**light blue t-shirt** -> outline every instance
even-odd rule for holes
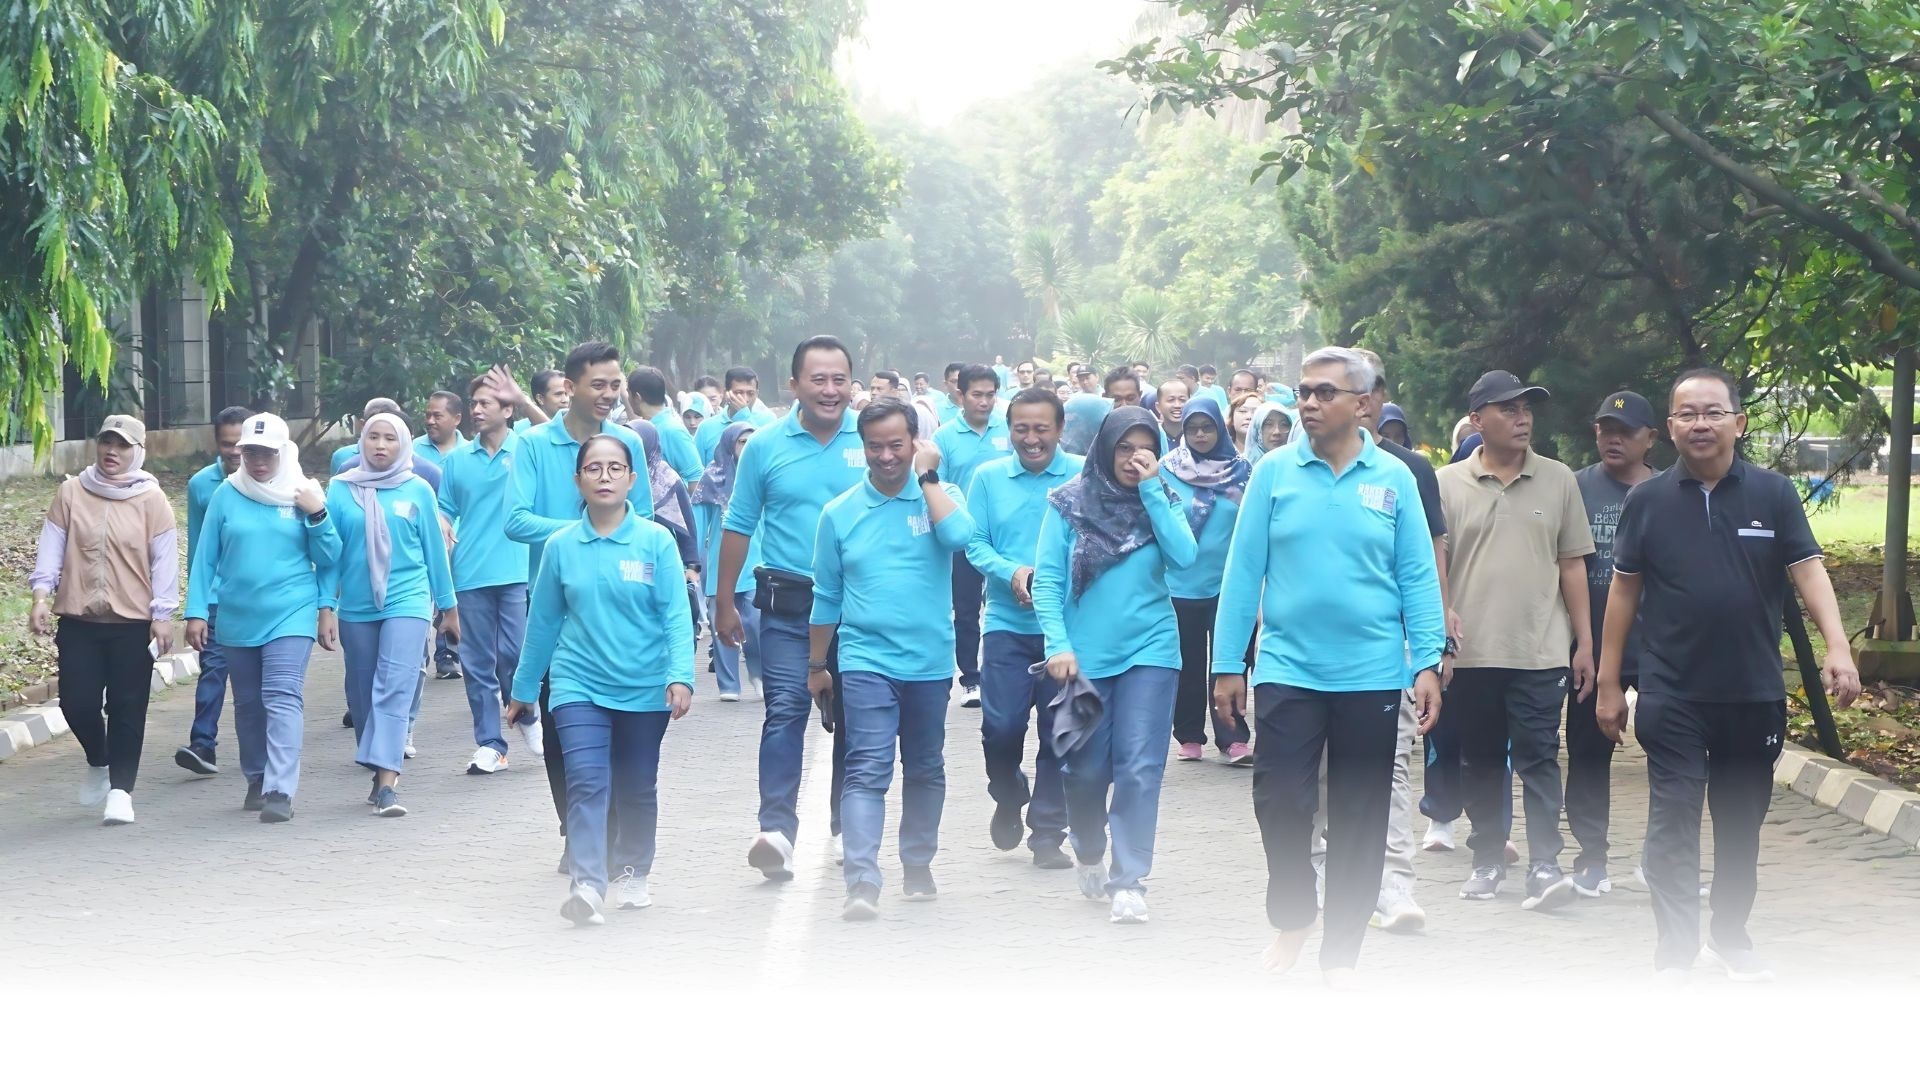
[[[443,452],[439,446],[433,442],[430,435],[424,433],[412,439],[416,460],[424,459],[444,471],[447,457],[463,448],[469,441],[457,431],[455,443],[452,448]]]
[[[543,549],[550,535],[578,520],[585,507],[574,475],[581,445],[565,427],[566,409],[549,421],[518,434],[510,464],[505,527],[507,538],[527,545],[529,558],[528,581],[536,580]],[[628,502],[643,517],[652,517],[653,509],[650,487],[646,480],[644,448],[638,436],[621,424],[603,422],[601,432],[618,438],[627,445],[637,472]]]
[[[961,492],[951,483],[941,487],[957,506],[936,524],[918,481],[910,477],[898,496],[885,496],[868,480],[829,501],[821,516],[814,548],[812,625],[839,625],[838,657],[841,671],[866,671],[903,681],[948,681],[954,670],[955,628],[945,613],[951,610],[951,554],[964,549],[974,529]],[[943,617],[924,617],[930,609]]]
[[[331,514],[315,526],[296,506],[279,507],[258,503],[224,482],[212,494],[202,526],[206,542],[198,546],[191,562],[185,618],[205,620],[214,607],[220,606],[215,636],[222,646],[257,647],[282,637],[315,638],[318,609],[335,607],[336,563],[343,546]],[[221,605],[221,592],[228,594],[228,602]]]
[[[1241,674],[1257,611],[1260,630],[1253,680],[1257,685],[1278,684],[1331,692],[1403,689],[1411,685],[1414,671],[1438,664],[1445,637],[1443,612],[1429,529],[1416,481],[1404,464],[1380,450],[1363,430],[1364,451],[1337,477],[1306,441],[1271,451],[1255,466],[1239,514],[1214,627],[1213,672]],[[1301,587],[1295,578],[1310,570],[1314,587]]]
[[[1211,512],[1196,536],[1198,554],[1189,566],[1168,570],[1167,581],[1171,596],[1183,599],[1204,599],[1219,596],[1227,557],[1239,508],[1223,496],[1216,496]],[[1163,466],[1160,475],[1188,509],[1190,525],[1194,489]]]
[[[998,378],[998,386],[996,392],[998,399],[1004,401],[1008,400],[1018,393],[1013,370],[1002,365],[993,365],[991,369]]]
[[[975,526],[966,551],[969,560],[986,579],[986,611],[982,632],[1002,631],[1037,636],[1041,631],[1034,609],[1015,600],[1011,585],[1014,572],[1021,568],[1036,566],[1039,531],[1047,508],[1047,493],[1080,473],[1084,459],[1057,449],[1051,462],[1039,473],[1030,472],[1016,455],[989,463],[975,471],[966,502]]]
[[[1058,510],[1048,504],[1037,543],[1038,558],[1033,588],[1035,607],[1049,657],[1073,651],[1082,674],[1091,679],[1110,677],[1142,665],[1178,670],[1181,666],[1176,617],[1166,582],[1166,569],[1189,565],[1198,549],[1183,509],[1156,475],[1138,487],[1156,541],[1132,552],[1092,581],[1078,600],[1071,597],[1070,568],[1075,537]]]
[[[374,604],[366,544],[367,519],[349,484],[334,481],[327,490],[328,514],[339,534],[341,551],[337,564],[340,620],[351,622],[372,622],[395,618],[431,619],[435,613],[456,606],[447,552],[439,521],[436,495],[425,481],[413,476],[399,487],[375,491],[383,513],[391,546],[384,608]],[[221,612],[222,637],[228,615]]]
[[[611,535],[599,536],[585,514],[551,535],[530,600],[526,635],[512,687],[513,700],[538,701],[542,676],[549,679],[551,707],[590,702],[606,709],[625,712],[667,711],[667,689],[673,682],[693,686],[693,625],[678,547],[669,530],[630,511]]]
[[[835,437],[824,444],[801,426],[798,407],[779,420],[763,429],[748,442],[739,459],[734,490],[723,523],[723,530],[761,538],[764,564],[792,574],[812,575],[814,544],[822,510],[829,500],[862,482],[866,471],[864,446],[857,431],[855,410],[846,409]],[[738,588],[750,588],[750,580],[743,572]]]
[[[733,423],[742,421],[752,423],[757,431],[777,422],[775,416],[762,404],[756,401],[755,405],[736,414],[728,414],[724,408],[720,414],[711,416],[702,422],[694,434],[697,452],[703,467],[711,464],[719,441],[726,427]]]
[[[480,439],[469,440],[446,458],[439,496],[439,510],[454,523],[456,540],[451,560],[455,592],[495,586],[527,583],[529,562],[527,546],[506,535],[506,503],[518,437],[508,432],[498,451],[489,453]]]
[[[187,488],[188,504],[188,563],[191,568],[203,521],[212,497],[225,480],[227,475],[221,462],[217,460],[195,473],[190,479]]]
[[[975,472],[980,466],[1011,453],[1011,442],[1007,422],[1003,413],[997,412],[990,415],[984,431],[977,431],[968,425],[964,416],[943,424],[935,435],[934,441],[941,454],[940,475],[942,480],[968,490]]]

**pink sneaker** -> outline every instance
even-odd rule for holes
[[[1230,745],[1226,752],[1226,764],[1233,766],[1249,766],[1253,764],[1255,759],[1253,749],[1247,743],[1237,742]]]
[[[1177,756],[1178,760],[1196,762],[1202,760],[1203,750],[1203,744],[1197,743],[1181,743]]]

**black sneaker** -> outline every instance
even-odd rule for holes
[[[938,890],[929,866],[903,866],[903,891],[906,901],[930,901],[937,898]]]
[[[243,811],[260,811],[263,807],[262,780],[249,780],[243,806]]]
[[[981,708],[981,694],[977,685],[969,685],[962,683],[962,689],[963,697],[962,706],[966,708]]]
[[[263,804],[260,813],[260,820],[264,823],[283,823],[291,820],[293,816],[292,801],[290,796],[282,793],[272,792],[264,795],[262,800]]]
[[[215,751],[211,748],[203,749],[187,746],[178,749],[174,757],[176,764],[190,772],[200,776],[210,776],[218,773],[219,769],[215,761]]]
[[[847,921],[872,921],[878,917],[879,887],[869,883],[857,883],[849,886],[843,909],[843,919]]]
[[[1582,897],[1597,898],[1612,891],[1612,886],[1605,867],[1600,866],[1577,867],[1570,877],[1575,892]]]
[[[1035,867],[1041,869],[1068,869],[1073,867],[1075,861],[1058,845],[1044,845],[1033,848],[1032,861]]]
[[[342,717],[341,724],[342,727],[350,728],[353,726],[351,714],[350,712],[345,712]]]
[[[392,787],[383,786],[376,790],[374,816],[389,817],[397,817],[404,816],[408,811],[399,803],[396,793]]]
[[[437,668],[436,673],[436,680],[457,680],[463,678],[463,672],[459,665],[455,664]]]
[[[1475,867],[1469,879],[1462,887],[1459,894],[1462,899],[1485,901],[1495,899],[1506,873],[1503,865]]]
[[[1526,880],[1527,896],[1521,905],[1524,910],[1549,910],[1563,906],[1573,901],[1576,895],[1573,881],[1554,863],[1539,863],[1531,869]]]
[[[1002,802],[997,804],[991,820],[990,829],[991,838],[996,848],[1002,851],[1010,851],[1017,847],[1025,835],[1022,820],[1022,806],[1016,803]]]

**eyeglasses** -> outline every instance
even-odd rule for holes
[[[1350,394],[1358,397],[1364,392],[1345,389],[1328,383],[1311,386],[1301,384],[1295,388],[1296,398],[1303,400],[1311,396],[1322,403],[1330,403],[1340,394]]]
[[[617,462],[593,462],[582,467],[579,471],[582,475],[594,478],[620,479],[633,471],[629,465]]]
[[[1669,419],[1685,425],[1691,425],[1703,419],[1711,425],[1718,425],[1737,415],[1742,415],[1738,412],[1715,408],[1699,413],[1688,411],[1668,415]]]

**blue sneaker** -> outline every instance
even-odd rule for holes
[[[374,797],[374,816],[389,817],[397,817],[404,816],[408,811],[399,804],[396,793],[391,786],[383,786],[378,789]]]
[[[1575,892],[1582,897],[1597,898],[1612,891],[1612,885],[1604,867],[1597,866],[1577,867],[1569,879]]]

